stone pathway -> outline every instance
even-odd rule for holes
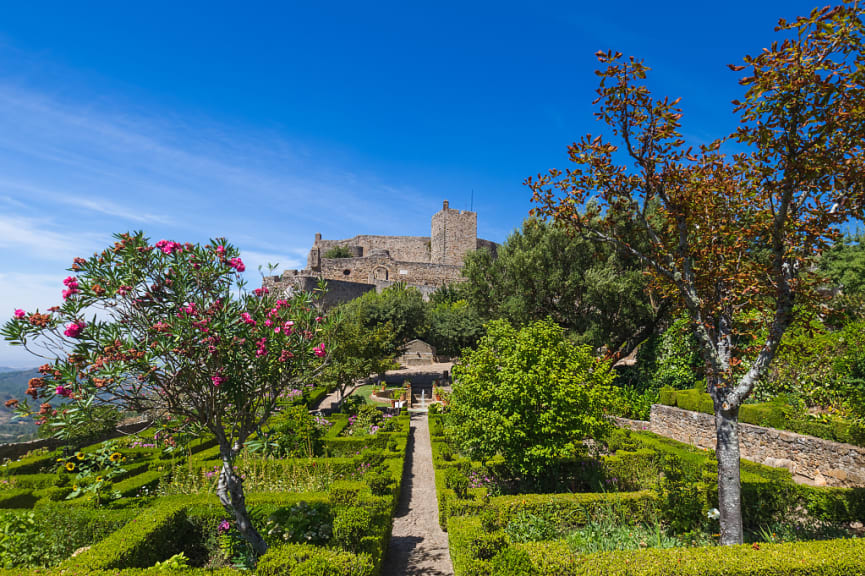
[[[383,576],[417,576],[421,575],[436,576],[454,575],[449,552],[447,535],[438,525],[438,512],[427,413],[412,413],[410,433],[407,448],[406,461],[399,505],[394,521],[392,534],[382,572]]]

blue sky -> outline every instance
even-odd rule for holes
[[[468,209],[473,192],[480,236],[500,242],[521,223],[531,206],[524,178],[566,163],[566,145],[599,127],[593,119],[595,51],[613,49],[645,59],[653,69],[650,84],[656,94],[683,98],[685,135],[696,145],[730,132],[735,123],[729,102],[742,93],[727,65],[770,44],[776,19],[807,13],[815,4],[798,1],[731,1],[704,5],[692,1],[658,3],[500,2],[305,2],[88,2],[6,3],[0,10],[0,316],[7,318],[15,308],[43,308],[58,303],[65,271],[75,256],[87,255],[110,244],[112,233],[142,228],[152,238],[194,242],[225,235],[241,248],[253,282],[258,264],[277,261],[284,268],[302,267],[315,231],[333,239],[363,233],[428,235],[430,217],[447,198],[453,208]],[[37,363],[23,351],[0,342],[0,366],[27,367]]]

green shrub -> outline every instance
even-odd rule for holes
[[[328,491],[329,497],[331,504],[334,508],[341,507],[350,507],[358,505],[362,494],[368,490],[367,486],[362,482],[346,481],[333,482]]]
[[[370,533],[372,526],[373,519],[371,513],[364,508],[354,506],[341,509],[337,514],[333,523],[333,531],[334,541],[348,551],[356,553],[361,549],[361,540]]]
[[[32,508],[37,499],[32,490],[24,488],[0,491],[0,508]]]
[[[260,559],[255,572],[260,576],[371,576],[375,574],[374,565],[370,557],[366,554],[356,555],[346,551],[317,547],[304,544],[291,544],[272,548]]]
[[[448,468],[445,473],[445,484],[447,488],[454,490],[458,498],[464,498],[466,497],[469,485],[469,480],[461,471],[456,468]]]
[[[329,543],[333,534],[333,519],[328,505],[321,502],[309,504],[304,500],[292,506],[275,511],[269,516],[265,527],[267,535],[271,536],[275,541],[301,543],[306,543],[314,545],[323,545]]]
[[[505,529],[505,532],[511,542],[520,542],[553,540],[559,538],[559,530],[557,526],[546,518],[530,513],[521,511],[511,518]],[[482,520],[482,525],[486,524]]]
[[[65,562],[62,566],[95,569],[103,569],[152,566],[157,562],[165,559],[180,551],[186,536],[190,530],[183,504],[168,502],[147,510],[130,521],[123,529],[115,532],[82,554]]]

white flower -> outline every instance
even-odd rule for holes
[[[707,514],[709,519],[714,520],[716,520],[720,518],[720,512],[717,508],[713,508],[709,510]]]

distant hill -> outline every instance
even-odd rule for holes
[[[38,376],[36,368],[25,370],[20,370],[0,368],[0,443],[29,439],[35,435],[37,427],[31,420],[23,421],[12,421],[14,412],[5,406],[5,401],[14,398],[22,399],[29,379]]]
[[[1,366],[0,367],[0,373],[13,372],[19,371],[19,369]]]

